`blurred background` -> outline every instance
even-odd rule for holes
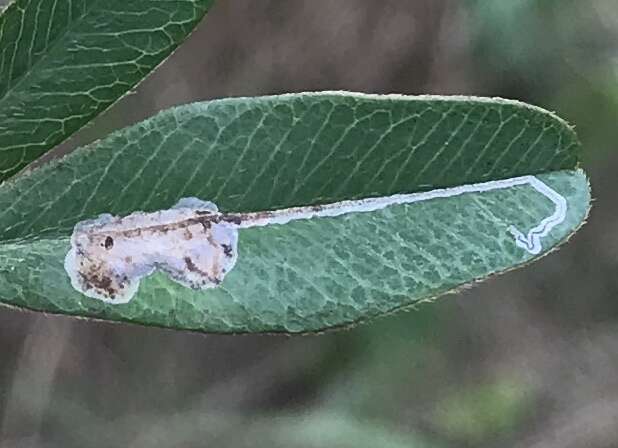
[[[0,308],[0,447],[536,447],[618,447],[618,232],[618,150],[618,6],[615,0],[279,0],[230,0],[217,2],[195,33],[164,65],[121,102],[58,150],[64,152],[176,104],[222,97],[333,89],[383,93],[485,95],[518,99],[553,110],[574,124],[585,147],[584,166],[590,176],[596,201],[588,223],[563,249],[525,268],[498,277],[473,288],[351,330],[312,336],[214,336],[72,319]]]

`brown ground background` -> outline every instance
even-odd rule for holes
[[[524,269],[507,274],[457,295],[348,331],[310,337],[258,336],[210,336],[95,322],[0,309],[0,447],[364,447],[618,447],[618,209],[615,192],[618,185],[618,9],[615,0],[291,0],[220,0],[184,46],[134,92],[60,149],[61,153],[175,104],[221,97],[332,89],[374,92],[468,94],[516,98],[551,109],[575,124],[585,147],[585,167],[590,175],[596,202],[588,224],[560,251]]]

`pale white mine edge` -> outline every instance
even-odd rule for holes
[[[296,220],[341,216],[346,214],[376,211],[393,205],[414,203],[432,199],[453,197],[468,193],[475,193],[528,185],[554,203],[554,212],[526,233],[511,225],[507,229],[513,235],[516,246],[534,255],[542,251],[541,239],[566,218],[567,202],[563,196],[534,176],[523,176],[507,179],[466,185],[423,192],[340,202],[323,205],[305,206],[271,211],[221,214],[213,203],[194,198],[182,198],[173,208],[150,213],[136,212],[124,217],[115,217],[109,214],[104,214],[95,219],[80,222],[75,226],[71,239],[71,247],[65,259],[65,268],[75,289],[89,297],[116,304],[129,302],[137,291],[140,280],[158,270],[165,272],[177,283],[195,289],[205,289],[218,286],[226,275],[235,265],[237,258],[238,229],[283,224]]]

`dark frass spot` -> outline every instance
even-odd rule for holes
[[[197,272],[199,273],[200,271],[194,263],[190,257],[185,257],[184,260],[188,270],[193,272]]]
[[[105,240],[104,247],[108,250],[112,248],[114,244],[113,238],[109,236],[107,236]]]
[[[242,221],[240,217],[232,215],[227,215],[229,216],[223,215],[222,219],[227,222],[232,223],[238,225],[240,225]]]
[[[228,257],[232,257],[232,246],[228,244],[221,244],[221,248],[222,247],[224,251],[224,255]]]
[[[95,273],[89,276],[81,276],[85,279],[87,289],[95,288],[105,292],[110,299],[115,299],[117,291],[112,287],[112,280],[110,277],[103,275],[99,276],[99,275]]]

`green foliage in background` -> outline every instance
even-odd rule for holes
[[[444,433],[467,440],[474,445],[499,434],[507,434],[513,431],[517,424],[526,417],[526,411],[531,405],[524,386],[515,381],[503,380],[487,384],[469,385],[459,393],[455,392],[436,403],[435,418],[437,424]]]
[[[543,239],[544,252],[563,241],[583,222],[590,202],[586,177],[577,169],[579,145],[569,125],[546,111],[517,102],[460,97],[415,97],[364,95],[339,92],[233,99],[194,104],[171,109],[9,182],[0,189],[0,217],[5,242],[0,251],[0,293],[5,303],[44,311],[211,332],[309,332],[347,325],[410,305],[532,260],[535,256],[517,246],[508,230],[512,224],[526,232],[554,212],[555,204],[526,185],[389,207],[380,211],[309,220],[240,231],[238,263],[219,288],[203,291],[188,290],[159,273],[143,281],[136,297],[127,305],[108,305],[86,297],[72,288],[62,266],[74,224],[107,211],[120,216],[139,209],[149,211],[170,207],[182,197],[193,196],[214,201],[224,211],[253,211],[424,191],[533,174],[567,199],[566,219]]]

